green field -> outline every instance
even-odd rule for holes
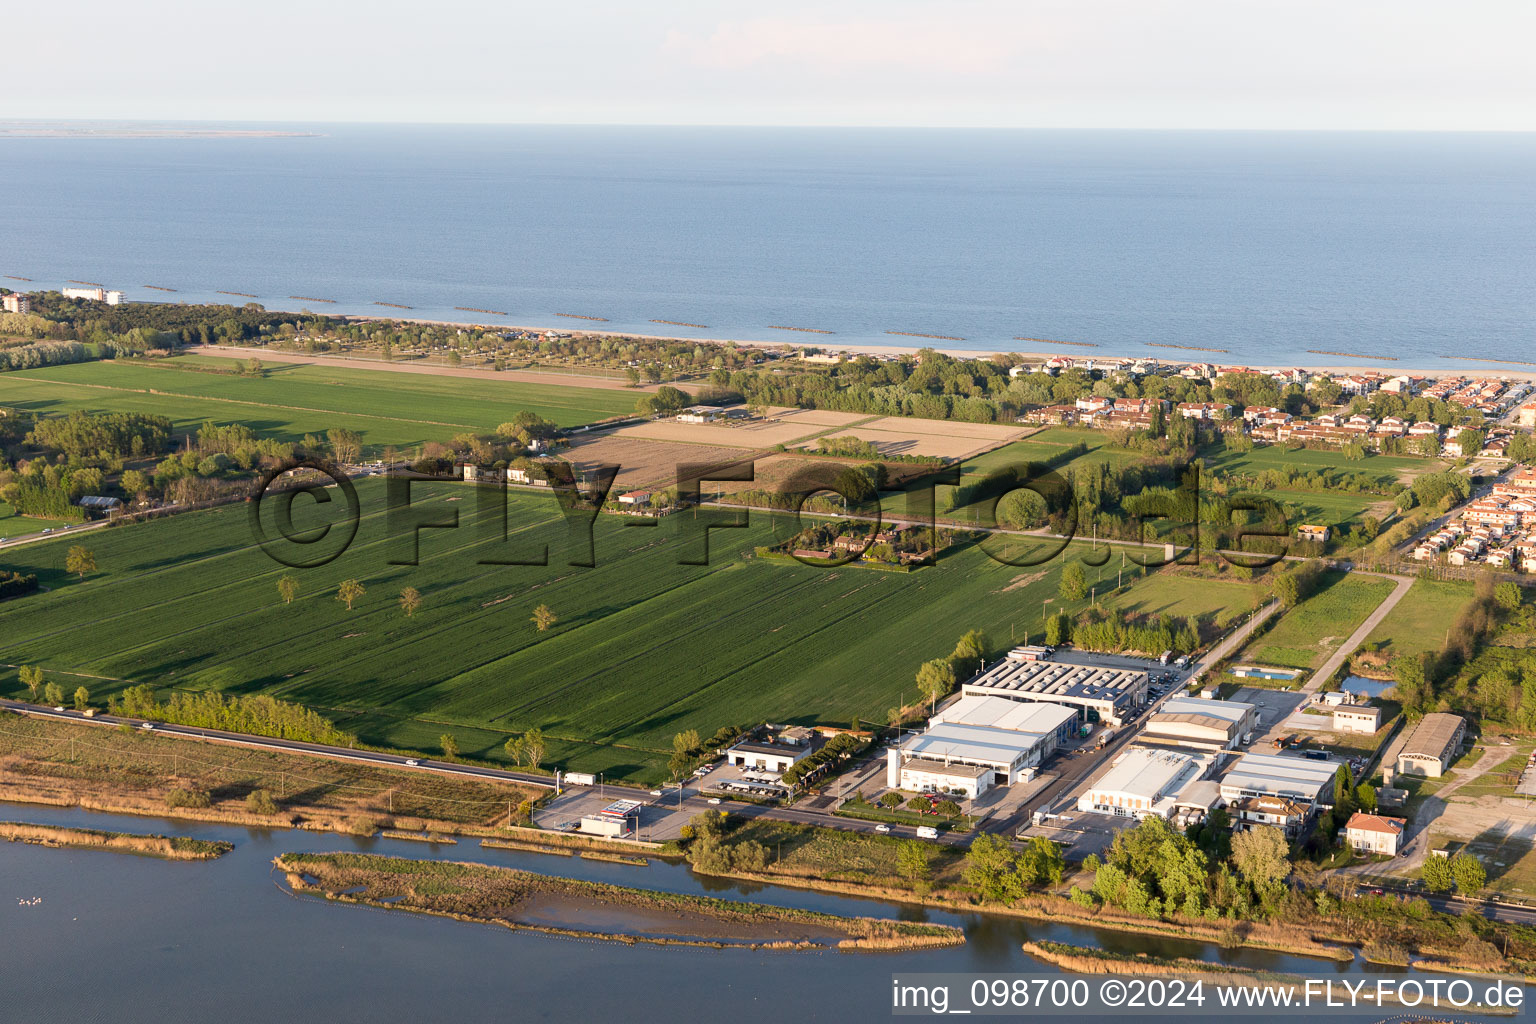
[[[1367,645],[1381,644],[1383,652],[1390,656],[1413,655],[1439,650],[1445,642],[1447,629],[1455,622],[1474,595],[1474,585],[1468,582],[1419,579],[1414,582],[1408,592],[1367,639]]]
[[[1155,573],[1128,585],[1124,591],[1104,601],[1106,607],[1148,615],[1191,617],[1202,621],[1209,619],[1220,624],[1253,608],[1256,599],[1262,598],[1265,589],[1259,584],[1222,580],[1165,572]],[[1117,558],[1103,568],[1106,577],[1113,586],[1113,571],[1119,563]],[[1098,570],[1089,569],[1090,584]]]
[[[69,524],[63,521],[18,516],[12,507],[4,502],[0,502],[0,540],[36,532],[49,528],[55,528]]]
[[[138,362],[124,360],[72,364],[6,373],[0,381],[0,404],[42,413],[67,413],[75,410],[133,412],[168,416],[179,434],[194,431],[202,422],[243,423],[264,435],[289,440],[335,428],[358,430],[367,446],[409,446],[432,440],[443,441],[466,431],[486,433],[525,409],[568,427],[634,411],[636,395],[625,391],[510,381],[464,379],[374,370],[271,363],[261,379],[176,368],[176,361]],[[196,356],[204,366],[215,361]]]
[[[1392,591],[1393,583],[1386,579],[1332,572],[1322,576],[1318,590],[1294,608],[1283,613],[1273,628],[1253,641],[1238,658],[1239,662],[1291,668],[1318,668]]]
[[[1260,445],[1245,453],[1221,452],[1203,457],[1212,468],[1228,473],[1257,474],[1270,469],[1299,468],[1309,471],[1331,470],[1373,475],[1384,485],[1394,481],[1407,482],[1420,475],[1446,468],[1443,461],[1411,456],[1371,455],[1360,461],[1350,461],[1338,450],[1301,449],[1289,450],[1283,445]]]
[[[6,553],[8,566],[38,573],[49,592],[0,604],[1,663],[42,663],[71,689],[79,672],[96,699],[132,682],[239,693],[263,692],[316,706],[370,743],[433,750],[441,733],[453,731],[467,755],[500,757],[506,735],[540,725],[552,740],[552,763],[649,780],[661,775],[676,731],[755,722],[884,721],[887,707],[916,699],[913,675],[921,661],[947,654],[965,629],[983,627],[999,645],[1041,628],[1042,600],[1056,597],[1061,558],[1039,567],[1008,567],[969,546],[914,574],[809,567],[741,556],[789,531],[792,520],[753,514],[750,529],[712,532],[710,566],[679,566],[680,532],[698,526],[691,516],[675,516],[649,528],[607,515],[598,521],[595,569],[566,565],[564,527],[549,496],[513,496],[508,513],[509,545],[550,544],[549,567],[476,564],[502,548],[477,522],[472,489],[447,483],[416,489],[416,507],[433,514],[462,511],[461,529],[422,531],[420,566],[388,565],[402,544],[385,536],[380,481],[360,484],[366,515],[353,547],[331,566],[294,572],[303,589],[292,607],[281,604],[274,584],[285,570],[253,546],[244,504],[103,531],[88,540],[101,570],[81,583],[61,571],[67,544],[47,542]],[[369,592],[351,613],[333,597],[340,579],[362,579]],[[560,618],[553,631],[538,634],[528,620],[537,604],[546,602]],[[413,619],[400,612],[396,595],[407,585],[421,590],[425,604]],[[308,528],[311,501],[295,505],[296,528]],[[0,689],[19,693],[15,674],[5,673]]]

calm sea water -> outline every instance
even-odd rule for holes
[[[1260,133],[1065,133],[905,130],[327,126],[322,137],[257,139],[13,139],[0,141],[0,271],[55,287],[70,279],[101,282],[141,299],[168,298],[141,285],[178,288],[177,299],[214,300],[219,289],[257,294],[269,308],[303,308],[299,295],[337,300],[316,310],[386,313],[372,302],[406,303],[420,316],[464,320],[456,305],[506,311],[508,324],[592,327],[557,313],[604,317],[623,331],[804,342],[823,339],[769,329],[779,324],[835,330],[825,341],[923,344],[887,330],[963,336],[948,347],[1041,350],[1015,336],[1098,343],[1102,352],[1199,359],[1149,342],[1229,349],[1224,359],[1269,363],[1338,362],[1306,352],[1314,348],[1398,357],[1401,366],[1445,366],[1444,358],[1530,359],[1536,310],[1536,136]],[[651,323],[660,318],[709,325],[703,331]]]

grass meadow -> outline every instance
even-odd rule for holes
[[[637,396],[629,391],[538,383],[469,379],[297,364],[270,364],[261,378],[178,369],[176,360],[155,362],[122,360],[71,364],[7,373],[0,383],[0,404],[42,413],[59,414],[77,410],[131,412],[168,416],[179,434],[195,431],[202,422],[243,423],[264,435],[289,440],[335,428],[356,429],[366,445],[408,447],[430,440],[444,441],[464,431],[487,433],[519,411],[532,411],[567,427],[634,411]]]
[[[1238,658],[1239,662],[1284,667],[1313,669],[1320,667],[1390,593],[1394,585],[1390,579],[1330,572],[1324,575],[1317,590],[1293,609],[1284,612],[1273,627],[1250,644]]]
[[[1474,596],[1474,586],[1471,582],[1418,579],[1399,602],[1367,638],[1367,645],[1381,644],[1383,652],[1390,657],[1420,654],[1438,650],[1445,644],[1448,630]]]
[[[42,518],[24,517],[17,514],[12,506],[4,502],[0,502],[0,540],[37,532],[44,529],[70,525],[63,521]]]
[[[792,519],[755,514],[748,529],[712,531],[710,565],[678,564],[699,523],[681,514],[647,527],[625,517],[600,516],[595,529],[595,569],[567,565],[567,530],[551,495],[510,495],[505,540],[478,517],[474,488],[461,484],[416,485],[413,509],[429,518],[460,514],[460,528],[420,531],[420,565],[390,565],[409,556],[408,544],[386,530],[382,481],[359,485],[364,516],[354,544],[338,560],[321,568],[287,570],[256,547],[243,504],[96,532],[88,541],[101,570],[81,581],[62,571],[67,542],[39,543],[7,553],[8,567],[37,572],[49,592],[0,603],[0,664],[41,664],[69,690],[83,682],[96,700],[132,683],[232,693],[265,693],[314,706],[369,743],[434,751],[441,733],[452,732],[467,755],[499,758],[507,736],[538,726],[551,741],[550,763],[647,780],[661,776],[676,731],[764,721],[812,723],[883,720],[888,707],[916,700],[914,674],[922,661],[949,653],[961,632],[981,627],[999,644],[1040,631],[1044,598],[1056,599],[1062,559],[1023,568],[999,563],[975,545],[950,552],[933,567],[906,574],[747,558],[753,548],[790,533]],[[299,499],[294,505],[295,529],[307,530],[336,507]],[[350,577],[362,580],[368,591],[351,612],[335,598],[338,583]],[[529,615],[542,602],[559,616],[550,632],[536,632]],[[276,582],[290,571],[301,584],[293,605],[280,601]],[[407,586],[420,590],[424,605],[408,619],[397,600]],[[480,563],[533,558],[548,546],[548,566]],[[21,692],[14,671],[0,668],[0,690]],[[1017,554],[1023,541],[990,540]]]

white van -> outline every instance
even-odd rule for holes
[[[917,826],[916,831],[917,837],[925,839],[938,839],[938,832],[936,828],[932,826]]]

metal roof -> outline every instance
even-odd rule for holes
[[[967,694],[932,718],[934,724],[949,723],[979,726],[1045,736],[1079,717],[1077,710],[1048,702],[1020,702],[997,696]]]
[[[1408,736],[1398,756],[1413,756],[1433,758],[1441,758],[1446,755],[1447,749],[1464,725],[1464,720],[1458,716],[1446,713],[1430,713],[1423,717]]]
[[[910,756],[943,761],[978,762],[1007,768],[1036,749],[1044,739],[1040,735],[981,726],[952,723],[939,723],[902,744],[901,750]]]

